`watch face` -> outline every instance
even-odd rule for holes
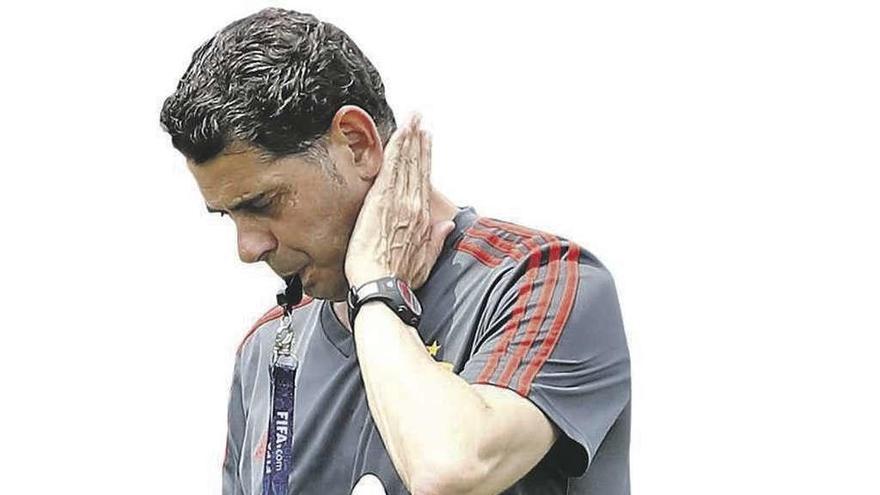
[[[407,285],[400,280],[397,280],[397,286],[398,290],[407,306],[417,315],[421,315],[421,307],[419,302],[415,296],[412,293]]]

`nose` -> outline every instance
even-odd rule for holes
[[[271,231],[255,222],[244,219],[236,223],[237,227],[237,236],[239,256],[242,262],[249,263],[253,263],[261,260],[273,250],[277,248],[277,241]]]

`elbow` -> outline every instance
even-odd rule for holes
[[[489,472],[482,463],[461,458],[451,462],[439,462],[435,459],[431,462],[427,462],[413,469],[410,476],[410,490],[413,495],[451,495],[474,494],[483,493],[480,489]]]

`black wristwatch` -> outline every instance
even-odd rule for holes
[[[404,281],[394,277],[385,277],[365,283],[358,288],[350,287],[347,301],[349,322],[353,332],[355,318],[361,306],[369,301],[380,300],[388,306],[405,324],[417,328],[420,322],[422,310],[421,306],[415,295]]]

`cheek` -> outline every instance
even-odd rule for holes
[[[337,271],[343,269],[345,257],[354,220],[345,215],[344,211],[338,210],[332,214],[321,215],[321,222],[313,226],[315,234],[306,240],[311,248],[310,255],[315,259],[317,263],[326,268]]]
[[[360,192],[338,187],[325,183],[321,183],[291,191],[285,199],[282,213],[276,222],[275,227],[280,242],[290,249],[305,252],[317,264],[327,268],[334,268],[343,264],[349,238],[359,213],[361,202],[354,201]]]
[[[314,225],[314,234],[307,241],[310,245],[312,249],[314,257],[319,258],[324,262],[328,264],[336,264],[343,257],[347,247],[349,234],[346,231],[344,224],[340,223],[340,218],[332,218],[326,215],[319,224]]]

